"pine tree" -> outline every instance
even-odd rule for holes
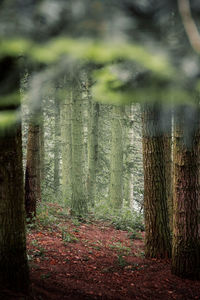
[[[72,189],[71,210],[72,214],[76,215],[80,217],[87,212],[87,205],[86,188],[84,172],[84,154],[83,149],[84,151],[83,128],[83,108],[81,80],[79,75],[75,75],[72,81]]]
[[[88,81],[87,87],[87,91],[90,111],[89,112],[89,117],[88,148],[88,176],[87,181],[88,199],[89,203],[93,206],[94,206],[96,193],[96,175],[97,171],[98,149],[98,142],[99,120],[99,103],[95,102],[92,101],[89,89],[90,88],[90,84]]]
[[[72,187],[71,183],[72,171],[72,114],[72,107],[71,109],[72,101],[72,90],[70,84],[70,82],[66,83],[66,80],[64,80],[64,85],[63,90],[67,89],[65,93],[67,95],[62,100],[60,104],[60,110],[61,116],[60,114],[61,122],[61,138],[62,166],[62,192],[63,198],[65,202],[70,203],[72,194]]]
[[[110,191],[109,189],[110,202],[111,206],[115,208],[121,208],[123,201],[123,140],[122,142],[123,134],[123,125],[124,107],[118,106],[113,106],[112,113],[112,143],[111,150],[110,183]]]
[[[173,225],[172,265],[172,273],[182,277],[193,279],[200,279],[200,239],[198,231],[198,206],[200,186],[199,177],[199,145],[200,135],[199,112],[198,110],[194,111],[194,108],[184,106],[176,111],[174,124],[174,158],[174,202]],[[188,114],[193,116],[188,124],[185,120]]]
[[[25,201],[26,215],[30,222],[36,215],[36,208],[37,202],[41,202],[41,179],[40,174],[41,176],[40,165],[40,123],[39,125],[40,117],[40,108],[34,112],[31,113],[28,130],[27,155],[26,165],[25,180]]]
[[[60,187],[60,134],[61,136],[60,129],[60,103],[59,99],[56,98],[56,94],[55,96],[54,105],[54,188],[55,194],[58,194]]]
[[[143,153],[144,175],[144,198],[145,220],[145,229],[146,233],[145,238],[145,253],[146,257],[154,257],[158,258],[169,257],[171,253],[170,234],[168,222],[167,203],[166,178],[164,155],[164,141],[163,134],[160,129],[160,108],[157,104],[153,104],[145,104],[142,109],[143,137]]]
[[[23,172],[22,163],[22,151],[21,128],[20,122],[13,131],[9,131],[6,129],[0,132],[0,200],[0,284],[11,289],[22,291],[23,290],[27,290],[29,285],[29,272],[27,260],[26,249],[25,221],[24,198]],[[0,106],[1,113],[4,109],[8,109],[13,112],[19,108],[20,102],[19,90],[20,86],[18,65],[16,58],[6,57],[0,62],[0,66],[2,71],[0,75],[0,88],[3,96],[16,101],[5,102],[5,106]]]

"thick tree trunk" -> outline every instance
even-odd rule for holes
[[[162,258],[171,256],[170,234],[168,222],[167,202],[166,179],[164,153],[164,140],[162,132],[160,132],[159,120],[160,116],[160,108],[155,104],[146,104],[143,108],[142,114],[143,132],[143,153],[144,175],[144,198],[145,220],[145,229],[146,233],[145,238],[145,253],[146,257],[151,257]]]
[[[28,289],[29,283],[29,274],[26,251],[25,219],[24,200],[23,170],[22,163],[22,152],[21,129],[20,123],[17,126],[17,130],[9,132],[4,130],[0,132],[0,285],[16,290],[22,291]],[[15,102],[6,103],[6,108],[1,106],[0,109],[2,114],[4,108],[11,111],[18,108],[20,103],[19,88],[19,73],[16,59],[12,58],[6,58],[0,62],[1,69],[0,80],[0,86],[1,94],[7,96],[12,96],[12,93],[15,93]]]
[[[173,182],[172,177],[173,179],[172,162],[172,114],[171,110],[168,110],[168,112],[165,116],[165,122],[168,124],[165,124],[166,128],[163,128],[164,132],[163,136],[164,142],[164,152],[165,170],[166,184],[167,202],[168,208],[169,222],[170,230],[172,233],[173,225]]]
[[[111,156],[111,160],[110,187],[110,203],[112,207],[117,208],[121,208],[123,201],[123,143],[122,139],[123,135],[123,124],[124,108],[120,106],[113,106],[112,113],[112,137]]]
[[[199,182],[199,142],[200,138],[199,113],[196,113],[196,121],[195,119],[185,126],[184,121],[184,114],[185,108],[181,109],[177,112],[175,118],[174,143],[174,203],[173,226],[173,236],[172,259],[172,273],[182,277],[194,279],[200,279],[200,238],[198,234],[198,205],[200,185]],[[186,140],[188,129],[193,127],[193,131],[187,141]]]
[[[37,202],[41,202],[41,197],[40,174],[40,153],[39,149],[40,143],[39,128],[39,124],[35,123],[32,119],[29,124],[28,134],[27,153],[27,157],[25,177],[25,201],[26,215],[28,219],[28,223],[29,222],[36,216],[36,208]]]

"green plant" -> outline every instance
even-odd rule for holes
[[[118,265],[122,268],[126,267],[128,264],[128,262],[124,259],[123,255],[119,254],[117,259]]]
[[[118,250],[116,251],[123,253],[125,255],[129,254],[131,251],[131,249],[129,247],[125,246],[120,242],[117,242],[111,245],[109,245],[110,248],[114,250]]]
[[[134,230],[130,232],[129,235],[129,239],[134,240],[141,240],[142,238],[142,236],[140,232]]]
[[[68,243],[73,243],[78,241],[78,238],[68,232],[67,232],[63,230],[62,231],[62,238],[63,242]]]
[[[134,231],[141,230],[139,231],[144,231],[144,225],[143,214],[140,213],[136,211],[134,211],[125,204],[121,209],[113,209],[109,206],[108,201],[104,200],[103,200],[96,204],[94,211],[95,213],[95,217],[99,220],[103,221],[107,221],[117,229],[119,230]]]

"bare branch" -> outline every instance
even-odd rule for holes
[[[179,13],[180,13],[183,23],[184,27],[188,37],[190,43],[193,48],[196,52],[200,53],[200,35],[198,31],[197,27],[192,17],[189,0],[177,0],[178,2]]]

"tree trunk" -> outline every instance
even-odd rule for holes
[[[83,132],[83,104],[81,90],[81,85],[80,81],[78,77],[74,78],[73,77],[72,88],[72,130],[72,194],[71,209],[71,213],[80,217],[87,212],[87,208],[86,187],[84,173],[84,155]]]
[[[39,146],[40,142],[39,135],[39,124],[35,123],[32,119],[29,124],[28,134],[27,153],[27,157],[25,177],[25,199],[26,217],[28,218],[28,222],[30,222],[36,215],[36,208],[37,202],[41,201],[41,197],[40,176],[40,157]]]
[[[59,193],[60,185],[60,101],[55,99],[54,116],[54,188],[55,194],[57,194]]]
[[[110,188],[110,203],[112,207],[117,208],[121,208],[123,201],[123,143],[122,139],[123,135],[123,124],[124,108],[120,106],[113,106],[112,113],[112,136],[111,157],[111,161]]]
[[[90,98],[89,100],[90,110],[89,123],[88,144],[88,177],[87,181],[88,197],[89,202],[93,207],[95,202],[96,188],[96,176],[97,170],[98,150],[98,129],[99,109],[99,103],[93,102]]]
[[[28,289],[29,283],[29,274],[26,251],[26,243],[25,226],[24,195],[22,155],[21,124],[16,125],[17,129],[10,132],[6,130],[0,131],[0,214],[0,283],[3,287],[7,287],[10,289],[22,291]],[[20,102],[19,90],[20,86],[18,65],[15,58],[8,58],[3,59],[0,63],[1,68],[0,81],[0,88],[3,95],[7,97],[13,96],[12,92],[15,93],[15,102],[8,102],[5,107],[0,106],[1,113],[3,113],[3,109],[9,110],[14,112],[15,109],[19,108]],[[3,86],[4,92],[2,92],[2,88]]]
[[[178,111],[175,116],[174,142],[174,203],[173,226],[173,236],[172,259],[172,273],[185,278],[196,279],[200,279],[200,239],[198,233],[198,209],[199,191],[200,187],[199,182],[199,159],[198,161],[199,151],[200,130],[199,123],[199,113],[195,112],[197,118],[194,117],[192,121],[190,119],[190,124],[184,124],[186,115],[183,111],[189,110],[185,107],[184,107]],[[189,128],[193,128],[193,129],[188,140],[186,140]],[[190,113],[192,112],[192,108],[190,108]]]
[[[67,86],[68,89],[66,98],[62,100],[61,105],[61,136],[62,144],[61,142],[62,152],[62,192],[63,198],[66,204],[68,203],[69,204],[71,200],[72,192],[71,180],[72,174],[72,126],[71,122],[72,122],[71,110],[72,100],[72,94],[71,87]]]
[[[160,108],[155,104],[146,104],[143,108],[142,114],[143,132],[143,153],[144,175],[144,199],[145,221],[145,229],[146,233],[145,238],[145,256],[148,257],[163,258],[171,256],[170,234],[168,222],[167,203],[166,180],[165,176],[164,145],[164,140],[163,135],[160,129],[159,118],[160,120]]]

